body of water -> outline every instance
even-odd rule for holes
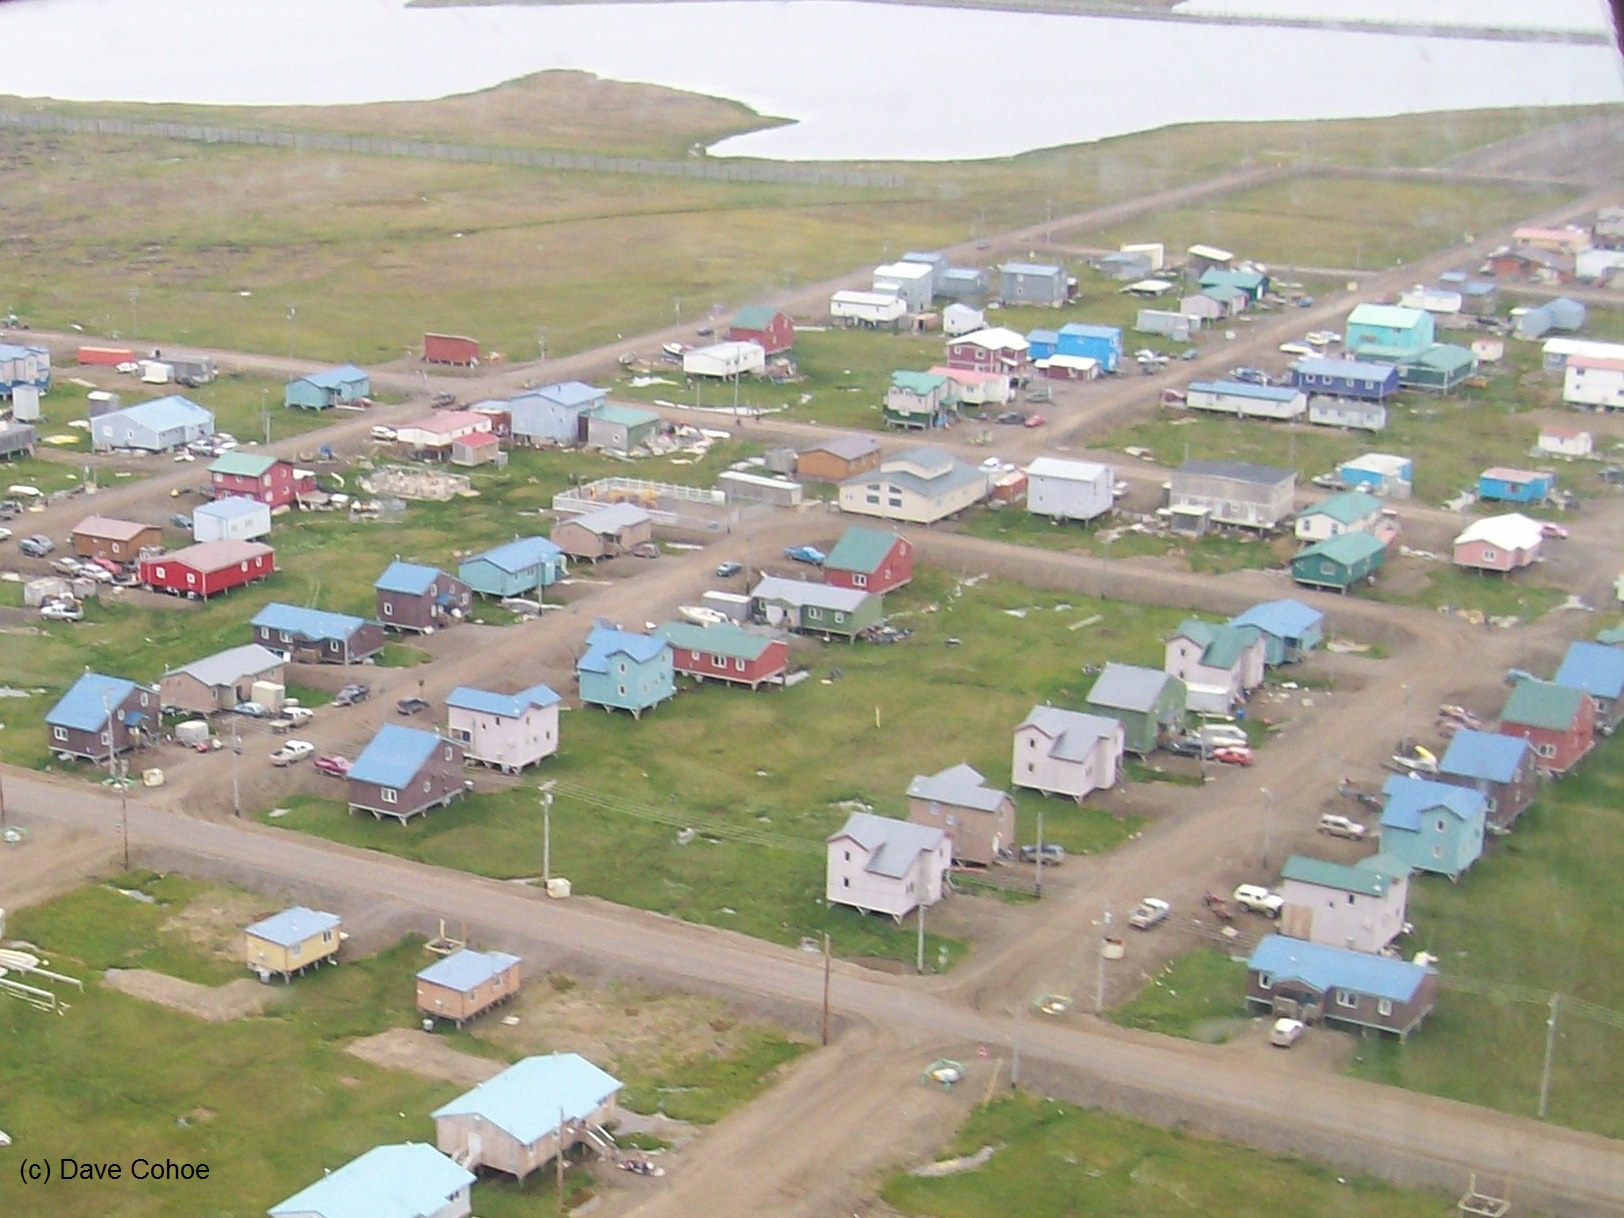
[[[474,91],[545,69],[572,69],[734,99],[761,113],[795,120],[789,126],[723,140],[710,154],[794,160],[950,160],[999,157],[1185,123],[1364,117],[1458,109],[1583,104],[1624,101],[1624,78],[1615,49],[1597,44],[1414,36],[1341,30],[1056,15],[819,0],[696,3],[408,8],[402,0],[140,0],[14,0],[0,5],[0,42],[11,48],[0,81],[4,93],[85,101],[175,102],[229,105],[328,105],[435,98]]]

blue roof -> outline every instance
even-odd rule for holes
[[[1120,327],[1073,322],[1062,326],[1059,332],[1061,335],[1112,340],[1120,338],[1122,331]]]
[[[291,908],[247,927],[246,933],[283,947],[292,947],[324,931],[335,929],[340,925],[340,918],[336,915],[299,906]]]
[[[116,709],[136,688],[135,682],[93,673],[87,673],[81,676],[46,715],[45,724],[52,726],[60,726],[85,731],[98,731],[103,727],[110,709]]]
[[[479,1086],[433,1111],[430,1117],[477,1115],[527,1145],[558,1129],[559,1123],[585,1119],[620,1089],[622,1083],[574,1052],[525,1058]]]
[[[396,560],[385,569],[375,582],[375,589],[414,595],[420,595],[428,590],[429,586],[442,577],[450,578],[437,568]]]
[[[425,967],[416,974],[417,978],[464,994],[521,962],[519,957],[496,951],[482,952],[464,948]]]
[[[263,511],[268,512],[268,506],[256,500],[239,495],[229,495],[224,498],[201,504],[194,509],[193,516],[204,515],[219,519],[232,519],[257,514]]]
[[[182,396],[173,395],[126,407],[111,413],[136,421],[156,431],[164,431],[206,422],[212,427],[214,415],[203,407]]]
[[[664,651],[668,651],[670,645],[663,637],[627,632],[601,626],[592,628],[586,639],[587,650],[578,663],[578,670],[607,674],[609,657],[618,653],[625,653],[636,663],[641,664],[654,660]]]
[[[364,370],[352,364],[347,364],[309,374],[299,379],[325,389],[335,389],[364,380],[369,381],[369,374]]]
[[[348,778],[398,789],[407,785],[442,742],[437,733],[386,723],[378,732],[356,760],[348,772]]]
[[[1347,359],[1333,359],[1306,357],[1293,362],[1291,369],[1300,375],[1323,377],[1335,377],[1365,381],[1384,382],[1396,375],[1396,369],[1390,365]]]
[[[1037,328],[1028,332],[1025,337],[1029,344],[1045,344],[1054,345],[1058,343],[1058,332],[1049,329]]]
[[[475,1176],[432,1147],[418,1142],[377,1146],[266,1211],[273,1218],[285,1215],[318,1215],[322,1218],[420,1218],[445,1210],[448,1197],[473,1184]]]
[[[543,397],[561,406],[568,408],[593,405],[606,397],[606,391],[579,381],[570,381],[543,386],[533,391],[535,395]]]
[[[1447,774],[1502,783],[1512,781],[1531,744],[1525,738],[1463,728],[1457,730],[1439,763],[1440,771]]]
[[[484,561],[510,574],[516,574],[559,560],[563,555],[563,551],[548,539],[540,537],[524,537],[472,556],[467,562]]]
[[[1307,632],[1323,623],[1323,613],[1295,599],[1283,599],[1256,604],[1230,620],[1229,624],[1239,626],[1249,625],[1277,638],[1289,639],[1303,637]]]
[[[1207,392],[1260,400],[1288,402],[1301,397],[1302,390],[1293,387],[1262,385],[1226,380],[1193,382],[1187,388],[1192,391]]]
[[[1593,642],[1578,641],[1571,643],[1561,665],[1552,679],[1554,684],[1581,689],[1598,698],[1617,699],[1624,695],[1624,650]]]
[[[512,718],[521,717],[530,706],[545,707],[558,703],[561,697],[546,684],[539,684],[512,694],[501,694],[472,687],[457,687],[446,699],[447,706]]]
[[[1418,965],[1373,954],[1333,947],[1271,934],[1261,941],[1248,962],[1249,969],[1268,974],[1277,982],[1282,979],[1302,981],[1320,993],[1336,988],[1399,1002],[1409,1002],[1431,970]]]
[[[1393,775],[1384,783],[1383,792],[1386,800],[1380,822],[1383,826],[1413,831],[1419,831],[1425,813],[1435,808],[1445,808],[1462,821],[1485,817],[1486,801],[1482,794],[1469,788],[1401,775]]]
[[[312,641],[329,640],[346,640],[367,623],[365,618],[274,602],[265,606],[251,621],[251,625],[289,633]]]

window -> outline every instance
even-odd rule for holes
[[[742,673],[746,668],[746,661],[742,658],[736,658],[734,662],[735,671]]]
[[[398,802],[398,791],[388,788],[383,788],[381,791],[382,802],[389,804],[394,804]]]
[[[99,736],[100,743],[104,745],[110,745],[112,742],[110,733],[106,732],[102,732]]]
[[[53,728],[53,738],[60,742],[66,742],[68,739],[68,729],[58,726]]]
[[[928,809],[930,815],[934,817],[941,815],[941,804],[937,801],[933,800],[929,802]]]
[[[627,692],[627,687],[623,684],[618,686],[618,695],[624,697]]]
[[[289,631],[283,630],[278,632],[279,639],[284,645],[291,642]]]
[[[1029,761],[1026,765],[1026,771],[1029,775],[1035,773],[1035,763]]]
[[[188,572],[186,578],[186,583],[189,585],[195,585],[197,581],[197,577],[195,573],[191,572]]]
[[[1489,547],[1485,547],[1483,551],[1483,557],[1484,561],[1496,561],[1499,557],[1497,551]]]
[[[387,617],[392,617],[393,613],[393,607],[392,603],[386,601],[383,606],[383,614]]]
[[[444,751],[445,760],[449,762],[454,759],[454,751],[452,747],[448,745]]]
[[[836,611],[834,614],[834,618],[837,623],[842,623],[845,621],[846,615],[843,611]]]
[[[430,793],[431,789],[431,781],[426,779],[422,784],[422,789],[425,794]]]
[[[1268,990],[1272,989],[1272,974],[1261,972],[1257,976],[1257,984],[1260,989],[1264,990]]]
[[[1441,859],[1443,852],[1442,845],[1433,846],[1431,854],[1434,859]]]
[[[1377,1012],[1380,1017],[1390,1017],[1393,1013],[1393,1005],[1391,1000],[1387,999],[1379,999],[1377,1005]]]
[[[867,581],[867,575],[860,573],[856,573],[852,576],[854,587],[866,587]]]
[[[877,489],[870,488],[865,496],[866,503],[870,505],[878,506],[880,502],[880,496]]]
[[[1356,895],[1350,892],[1346,894],[1346,902],[1350,907],[1356,903]]]
[[[852,857],[851,852],[848,850],[844,852],[843,858],[845,862],[850,862]]]
[[[1556,749],[1553,744],[1543,743],[1539,743],[1534,745],[1534,751],[1538,756],[1549,759],[1554,757],[1556,753]]]
[[[821,619],[822,615],[822,608],[815,606],[808,606],[806,610],[806,616],[810,619]]]
[[[148,704],[149,694],[143,691],[139,696],[138,700],[140,707],[146,707]]]
[[[1337,1006],[1345,1008],[1354,1008],[1358,1006],[1358,996],[1352,992],[1344,989],[1337,989],[1333,995]]]
[[[719,669],[725,668],[726,664],[726,658],[720,655],[712,655],[711,662],[713,667]]]
[[[300,955],[302,951],[302,944],[296,943],[289,948],[289,956],[296,957]]]
[[[1440,817],[1435,823],[1435,830],[1440,833],[1444,832],[1446,827],[1446,823],[1444,819]]]
[[[154,574],[155,578],[161,579],[165,578],[165,566],[159,565],[154,568]]]
[[[850,886],[850,877],[842,877],[841,884],[842,882],[842,887],[849,888]]]

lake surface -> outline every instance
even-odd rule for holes
[[[1185,123],[1372,116],[1489,107],[1585,104],[1624,101],[1624,77],[1616,50],[1603,45],[1021,13],[822,1],[409,8],[400,0],[11,0],[0,5],[0,44],[12,48],[0,77],[4,93],[74,100],[256,105],[334,105],[389,100],[423,100],[474,91],[545,69],[575,69],[738,100],[760,113],[795,119],[791,126],[723,140],[710,154],[794,160],[943,160],[999,157]]]
[[[1185,0],[1173,7],[1176,13],[1286,20],[1334,21],[1342,13],[1363,23],[1570,33],[1604,33],[1612,30],[1605,0],[1370,0],[1357,0],[1355,6],[1333,0]]]

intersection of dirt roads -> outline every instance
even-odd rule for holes
[[[1203,892],[1249,878],[1299,849],[1325,850],[1300,799],[1294,816],[1259,792],[1321,792],[1387,754],[1396,735],[1423,732],[1440,701],[1494,707],[1499,674],[1511,664],[1540,667],[1591,624],[1585,612],[1557,612],[1515,630],[1492,630],[1412,608],[1309,594],[1337,634],[1381,643],[1389,658],[1325,657],[1337,693],[1284,707],[1294,725],[1245,772],[1229,772],[1167,808],[1152,830],[1103,857],[1071,860],[1032,907],[978,902],[975,956],[948,976],[899,978],[836,962],[831,990],[834,1035],[760,1097],[689,1146],[664,1181],[635,1180],[608,1195],[607,1214],[817,1215],[874,1212],[878,1173],[934,1154],[974,1103],[1020,1072],[1022,1084],[1053,1095],[1413,1184],[1459,1190],[1470,1171],[1515,1179],[1520,1200],[1580,1216],[1624,1210],[1624,1148],[1604,1138],[1342,1077],[1312,1054],[1258,1054],[1251,1045],[1210,1046],[1126,1031],[1094,1018],[1099,917],[1154,891],[1188,912]],[[430,931],[441,916],[526,957],[528,970],[635,976],[714,994],[815,1036],[824,979],[820,957],[588,899],[551,903],[534,890],[266,829],[232,817],[219,774],[197,767],[197,779],[142,794],[129,805],[129,841],[141,860]],[[610,582],[562,611],[506,629],[507,646],[491,648],[485,628],[470,625],[427,641],[435,662],[420,671],[430,698],[461,684],[509,681],[512,654],[529,655],[536,680],[571,672],[579,639],[592,616],[635,622],[698,596],[714,563],[837,534],[839,522],[820,510],[755,518],[748,532],[652,564],[638,579]],[[1278,575],[1250,571],[1212,577],[1173,572],[1154,560],[1109,563],[921,528],[913,531],[920,561],[966,575],[989,572],[1045,588],[1226,613],[1286,592]],[[36,839],[0,869],[0,905],[36,902],[94,870],[118,846],[119,801],[77,782],[6,769],[6,808]],[[686,326],[562,359],[470,378],[427,376],[405,365],[374,370],[374,385],[416,398],[271,447],[286,456],[321,442],[358,454],[372,425],[420,412],[425,392],[500,397],[530,382],[602,376],[626,350],[648,353],[691,332]],[[1154,406],[1154,393],[1128,378],[1061,395],[1048,433],[1017,431],[998,452],[1016,462],[1047,451],[1114,461],[1086,447],[1087,435]],[[1252,185],[1282,171],[1258,168],[1015,233],[949,255],[990,262],[1067,232],[1138,217]],[[1546,574],[1591,605],[1608,603],[1624,509],[1609,499],[1584,512]],[[1256,320],[1233,342],[1188,365],[1191,376],[1213,373],[1317,326],[1337,326],[1355,298],[1339,292],[1310,308]],[[1207,931],[1190,919],[1133,943],[1129,959],[1113,967],[1098,998],[1112,1004]],[[1468,172],[1504,175],[1596,134],[1598,119],[1477,154]],[[166,513],[170,490],[196,479],[184,468],[98,492],[98,514]],[[1376,296],[1480,258],[1504,233],[1360,281],[1358,297]],[[1559,224],[1616,201],[1616,158],[1581,160],[1592,194],[1527,222]],[[950,1093],[917,1085],[921,1064],[944,1054],[969,1063],[969,1082]],[[1453,533],[1452,513],[1406,504],[1405,531],[1423,542]],[[300,376],[307,362],[218,351],[221,368]],[[817,428],[762,418],[745,430],[760,442],[804,442]],[[275,799],[270,769],[243,757],[245,803],[256,808]],[[85,510],[71,499],[30,520],[30,529],[64,536]],[[341,727],[352,746],[387,716],[387,697],[356,709]],[[1047,992],[1073,995],[1074,1013],[1055,1019],[1030,1014],[1031,999]],[[810,314],[849,276],[772,303]],[[1132,499],[1151,495],[1165,472],[1128,468]],[[710,427],[717,419],[672,409],[667,416]],[[31,334],[65,350],[82,336]],[[1307,1090],[1315,1103],[1282,1102]]]

